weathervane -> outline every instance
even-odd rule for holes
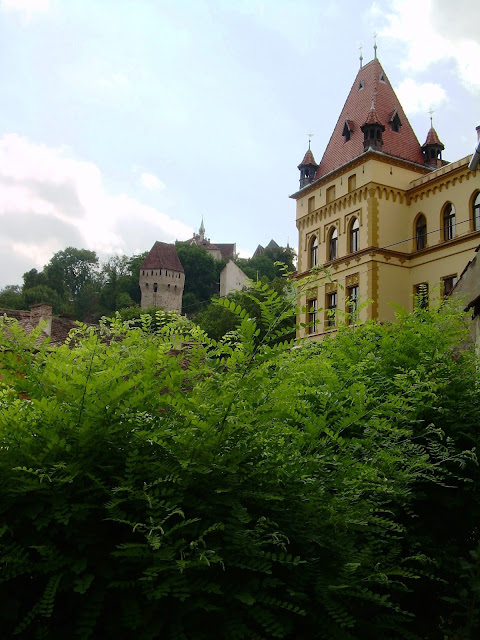
[[[363,63],[363,43],[360,43],[359,49],[360,53],[360,69],[362,69]]]
[[[433,128],[433,114],[435,111],[431,106],[428,112],[430,115],[431,128]]]
[[[373,35],[374,37],[374,58],[377,59],[377,44],[376,40],[377,38],[377,34],[375,31]]]
[[[308,133],[307,135],[309,139],[309,149],[310,151],[311,138],[316,134],[312,133]]]

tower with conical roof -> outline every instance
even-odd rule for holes
[[[431,121],[431,126],[428,132],[426,142],[422,145],[422,149],[424,156],[425,165],[435,168],[442,166],[442,152],[445,148],[443,144],[440,140],[436,131],[433,127],[433,123]]]
[[[316,163],[310,145],[300,165],[300,188],[291,197],[296,200],[296,220],[299,241],[297,278],[300,284],[308,276],[299,306],[309,310],[298,321],[307,327],[299,333],[318,339],[337,328],[339,313],[351,313],[348,322],[369,319],[392,322],[395,318],[394,303],[413,309],[413,292],[427,289],[431,292],[450,290],[452,282],[462,271],[470,255],[480,242],[478,203],[480,199],[480,172],[476,172],[473,181],[468,171],[468,157],[449,164],[441,158],[444,147],[432,124],[425,143],[421,145],[395,92],[374,50],[376,57],[365,65],[361,64],[320,161]],[[315,267],[322,264],[329,268],[330,275],[328,282]],[[361,299],[373,301],[359,311]]]
[[[309,142],[309,146],[306,152],[302,161],[298,166],[300,173],[300,188],[302,188],[306,185],[311,183],[315,178],[316,173],[318,165],[315,161],[313,154],[310,148],[310,140]]]

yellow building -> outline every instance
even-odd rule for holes
[[[359,71],[320,163],[316,163],[310,147],[300,165],[300,190],[291,196],[297,201],[296,222],[299,234],[298,265],[297,276],[300,283],[313,274],[313,280],[304,287],[301,303],[307,307],[300,321],[308,324],[301,334],[308,334],[317,339],[334,330],[342,312],[355,310],[363,299],[373,301],[358,310],[358,321],[375,318],[381,321],[394,320],[396,303],[412,311],[414,303],[413,293],[421,294],[421,303],[426,304],[450,292],[480,242],[480,170],[470,171],[468,165],[471,156],[449,163],[442,159],[443,145],[432,125],[423,146],[418,141],[378,59],[374,59]],[[311,271],[315,265],[324,265],[332,274],[327,282],[321,272]]]

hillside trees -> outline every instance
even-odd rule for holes
[[[244,638],[304,640],[467,639],[478,633],[478,610],[472,581],[460,561],[475,571],[475,552],[478,542],[478,494],[471,490],[477,477],[473,448],[478,447],[478,373],[473,353],[457,346],[465,334],[461,317],[448,308],[400,318],[398,325],[370,325],[341,331],[336,339],[292,349],[293,343],[273,344],[284,332],[278,327],[287,313],[283,301],[269,295],[258,304],[271,325],[261,340],[256,320],[241,308],[230,308],[240,318],[236,341],[214,342],[191,323],[186,324],[188,347],[179,350],[181,323],[129,328],[116,321],[97,332],[90,328],[78,329],[69,345],[52,351],[23,334],[13,321],[3,321],[0,399],[0,624],[4,637],[33,638],[176,638],[202,640],[213,637],[237,640]],[[438,532],[451,517],[458,525]]]

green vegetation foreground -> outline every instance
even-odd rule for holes
[[[117,321],[101,329],[79,328],[69,345],[56,349],[35,345],[36,334],[26,337],[12,321],[2,320],[0,400],[0,628],[1,638],[85,639],[90,638],[199,640],[215,638],[234,640],[282,638],[300,640],[466,639],[476,637],[479,628],[478,475],[475,457],[480,419],[478,374],[474,354],[460,344],[465,337],[464,318],[448,308],[401,317],[396,325],[369,325],[340,331],[336,339],[292,349],[290,343],[278,343],[283,301],[272,292],[262,304],[262,318],[271,327],[260,343],[256,323],[240,308],[238,335],[217,344],[192,324],[170,322],[131,328]],[[179,350],[180,330],[192,346]]]

